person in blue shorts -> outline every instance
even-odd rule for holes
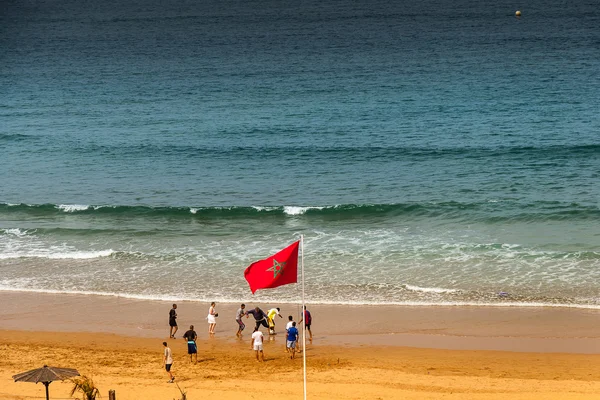
[[[291,327],[287,330],[286,347],[287,349],[291,354],[290,358],[293,359],[295,358],[296,345],[298,340],[298,331],[296,327],[296,322],[293,322]]]
[[[196,342],[197,338],[197,334],[194,329],[194,325],[190,325],[190,330],[186,331],[183,337],[187,342],[188,348],[188,353],[190,356],[190,362],[194,361],[193,360],[193,357],[195,357],[195,363],[197,363],[197,344]]]
[[[167,382],[169,383],[173,383],[175,379],[175,377],[171,371],[171,368],[173,363],[172,352],[170,348],[168,346],[167,342],[163,342],[164,350],[164,354],[163,361],[165,368],[166,371],[170,378],[171,379]]]

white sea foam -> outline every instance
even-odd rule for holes
[[[309,207],[289,206],[284,206],[284,213],[288,215],[300,215],[304,214],[307,210],[314,209],[321,210],[325,207],[317,207],[315,206]]]
[[[84,211],[89,209],[91,207],[88,205],[68,204],[62,204],[55,207],[65,212],[69,212]]]
[[[259,206],[253,206],[251,207],[258,211],[272,211],[277,209],[277,207],[273,207]]]
[[[196,214],[198,211],[198,209],[196,208],[190,208],[190,213],[192,214]]]
[[[23,237],[28,235],[29,233],[29,231],[24,229],[15,228],[12,228],[8,229],[2,229],[3,232],[7,235],[11,235],[19,237]]]
[[[365,306],[399,306],[422,307],[500,307],[504,308],[508,307],[525,308],[560,308],[600,310],[600,305],[584,304],[550,303],[538,302],[502,302],[496,303],[490,302],[486,302],[416,301],[386,302],[378,301],[367,301],[353,300],[343,301],[315,300],[309,299],[306,304],[317,305],[342,305]],[[57,294],[86,295],[115,297],[156,301],[175,301],[208,302],[215,301],[218,303],[238,303],[245,300],[241,298],[214,297],[206,298],[195,297],[183,295],[173,295],[159,294],[153,295],[126,293],[119,293],[95,291],[25,288],[8,286],[4,284],[0,284],[0,291],[11,292],[23,292]],[[298,300],[282,299],[270,296],[258,296],[257,301],[264,303],[291,304],[298,304]]]
[[[426,287],[422,287],[410,285],[404,285],[405,288],[412,291],[428,293],[453,293],[458,292],[458,290],[452,289],[439,288],[431,287],[433,288]]]
[[[188,299],[181,297],[165,295],[166,296],[158,295],[142,295],[122,293],[117,293],[94,291],[63,290],[43,289],[21,288],[16,288],[3,285],[0,285],[0,291],[17,292],[39,293],[58,294],[85,295],[117,297],[135,299],[143,300],[166,301],[204,301],[208,302],[210,300]]]
[[[91,259],[110,256],[115,252],[111,249],[108,250],[92,251],[50,252],[52,251],[23,252],[12,252],[0,254],[0,259],[34,258],[59,259]]]

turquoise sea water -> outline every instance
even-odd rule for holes
[[[155,1],[15,1],[0,4],[0,289],[90,293],[148,298],[235,301],[252,299],[242,274],[245,267],[305,235],[307,290],[310,302],[428,304],[557,305],[600,308],[600,207],[600,12],[595,2],[532,1],[517,19],[513,2],[440,1],[410,2],[361,1],[301,2],[180,1],[170,4]],[[299,288],[290,286],[257,294],[263,301],[295,301]]]

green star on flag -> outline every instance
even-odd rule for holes
[[[270,268],[266,270],[268,271],[272,271],[273,273],[273,279],[277,278],[279,275],[283,275],[284,269],[287,263],[288,262],[281,262],[281,263],[274,259],[273,260],[273,266]]]

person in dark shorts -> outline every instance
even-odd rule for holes
[[[170,336],[170,338],[175,338],[175,333],[177,332],[178,328],[176,319],[177,317],[177,311],[176,313],[177,305],[173,304],[172,308],[169,313]]]
[[[244,310],[245,310],[245,304],[241,304],[240,308],[237,310],[235,319],[237,324],[238,324],[238,330],[236,334],[237,338],[242,336],[242,332],[246,326],[244,325],[242,317],[246,314]]]
[[[174,375],[172,374],[171,369],[173,362],[172,353],[170,348],[168,347],[167,342],[163,342],[164,350],[164,356],[163,360],[165,367],[166,370],[170,378],[171,379],[167,382],[169,383],[173,383],[175,379]]]
[[[312,318],[311,314],[307,309],[306,311],[306,306],[304,306],[304,314],[303,318],[305,322],[305,329],[308,330],[309,336],[309,340],[311,343],[313,338],[312,335],[311,326],[312,322]],[[300,323],[302,323],[302,319],[301,318]]]
[[[189,331],[188,329],[183,336],[184,339],[187,340],[188,349],[188,353],[190,356],[190,362],[194,361],[193,360],[193,357],[195,357],[195,363],[197,363],[197,344],[196,342],[197,338],[197,334],[194,329],[194,325],[190,325]]]
[[[267,317],[266,313],[258,307],[254,307],[256,308],[254,310],[250,310],[246,312],[247,319],[249,315],[253,315],[256,324],[255,327],[255,332],[261,325],[268,329]]]

